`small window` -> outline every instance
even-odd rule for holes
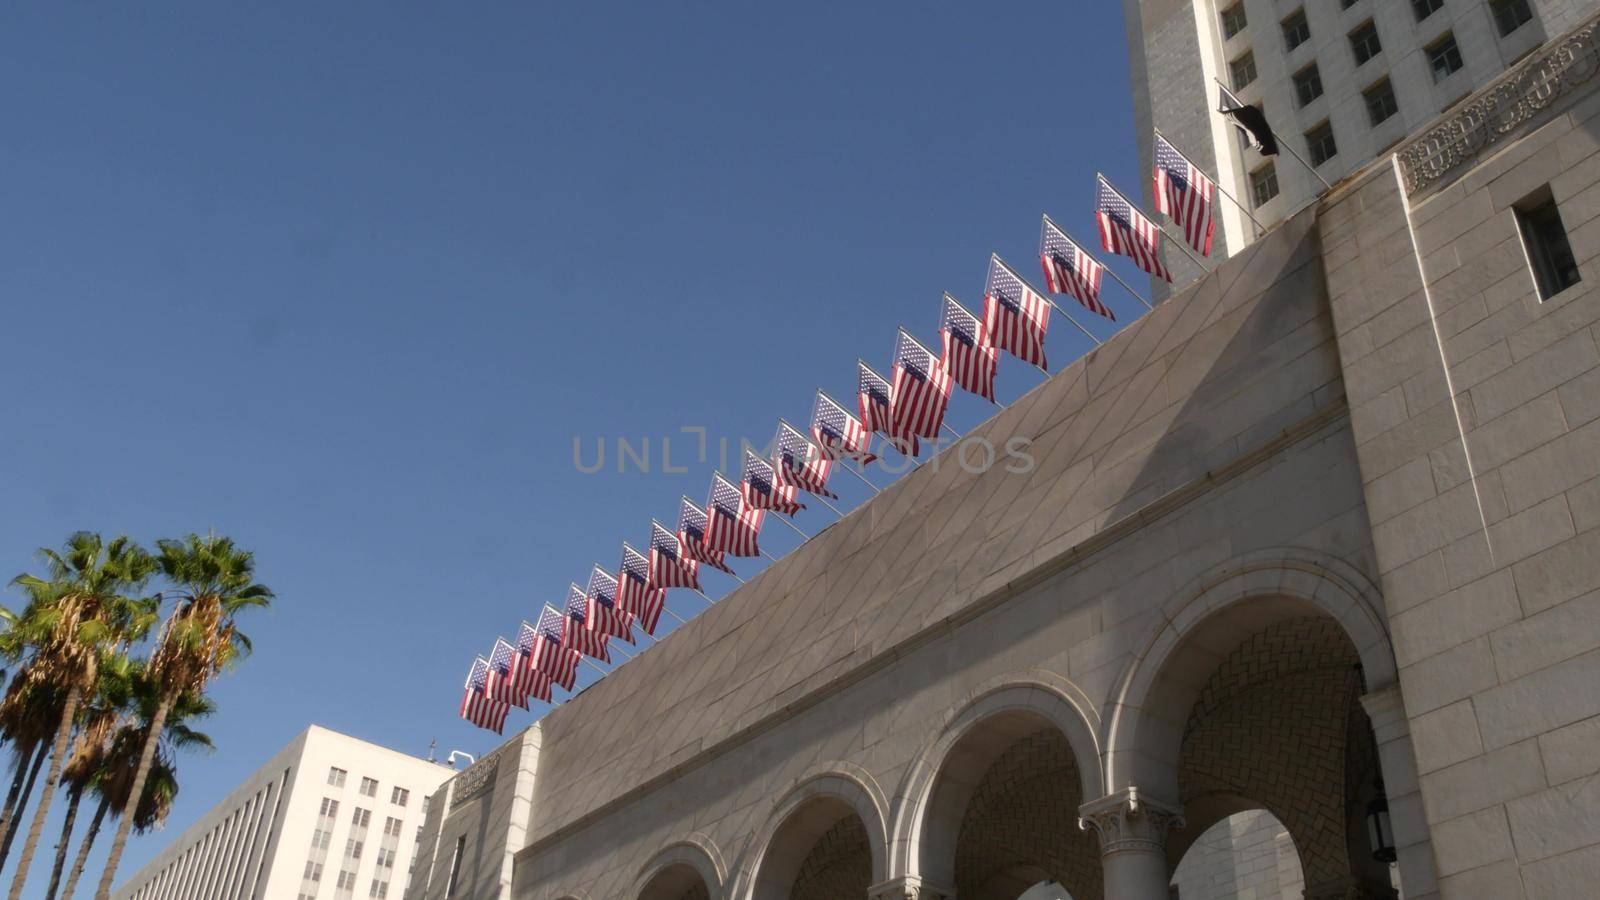
[[[1442,38],[1426,48],[1426,53],[1429,60],[1433,81],[1437,84],[1465,66],[1457,43],[1452,33],[1447,33]]]
[[[347,775],[347,771],[336,767],[330,767],[328,778],[328,784],[334,786],[342,787],[345,783]]]
[[[391,798],[391,803],[403,807],[408,804],[409,796],[409,791],[397,786],[392,789]]]
[[[1533,15],[1527,0],[1491,0],[1490,7],[1500,35],[1505,36],[1509,35],[1531,20]]]
[[[1356,5],[1361,0],[1340,0],[1341,9],[1349,9]]]
[[[454,896],[458,886],[459,876],[464,849],[465,837],[461,836],[457,840],[452,859],[446,892],[447,897]]]
[[[1515,207],[1517,222],[1541,301],[1546,300],[1579,282],[1581,278],[1559,211],[1547,185]]]
[[[330,798],[323,797],[321,802],[320,815],[327,817],[332,817],[336,816],[339,808],[339,801]]]
[[[378,782],[372,778],[363,777],[360,786],[360,793],[365,796],[375,798],[378,786]]]
[[[1300,107],[1305,107],[1324,93],[1317,63],[1313,63],[1293,75],[1293,80],[1297,101]]]
[[[1230,63],[1230,69],[1232,85],[1235,90],[1241,89],[1255,81],[1257,77],[1257,71],[1253,53],[1248,51],[1243,55]]]
[[[1377,29],[1373,21],[1369,20],[1354,30],[1348,35],[1357,66],[1362,65],[1380,53],[1382,49]]]
[[[1331,124],[1325,121],[1304,134],[1313,166],[1320,166],[1338,153]]]
[[[1419,22],[1424,20],[1443,7],[1445,0],[1411,0],[1411,4],[1415,18]]]
[[[1390,118],[1398,112],[1398,102],[1389,78],[1385,78],[1364,91],[1363,95],[1371,123],[1375,127]]]
[[[366,809],[357,807],[354,811],[352,818],[352,825],[358,828],[367,828],[370,822],[370,811]]]
[[[1236,3],[1221,12],[1221,22],[1225,40],[1231,38],[1243,31],[1247,24],[1247,19],[1242,1]]]
[[[1270,161],[1265,165],[1250,173],[1250,182],[1254,206],[1258,208],[1275,198],[1279,193],[1279,187],[1274,164]]]
[[[1293,50],[1310,39],[1310,30],[1303,8],[1295,12],[1281,22],[1284,37],[1288,49]]]

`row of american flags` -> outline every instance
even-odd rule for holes
[[[1088,312],[1115,322],[1115,313],[1100,297],[1107,268],[1046,215],[1037,248],[1046,290],[1038,290],[996,254],[990,257],[981,312],[969,310],[947,292],[941,300],[938,352],[903,329],[898,332],[888,378],[859,359],[854,409],[819,389],[806,431],[780,419],[769,457],[746,449],[738,482],[715,472],[703,504],[683,496],[674,528],[653,519],[644,551],[625,543],[615,571],[595,564],[584,587],[571,583],[563,606],[545,605],[534,622],[522,621],[514,640],[498,636],[488,653],[472,661],[460,706],[462,718],[500,734],[512,707],[528,710],[530,699],[551,703],[555,687],[571,692],[586,658],[610,663],[616,642],[634,645],[634,628],[653,638],[665,612],[668,590],[692,590],[709,604],[699,579],[704,566],[734,575],[729,559],[763,556],[759,538],[768,512],[790,517],[806,507],[803,496],[838,500],[828,481],[840,461],[864,466],[879,458],[873,447],[875,435],[907,458],[919,457],[930,439],[937,444],[954,387],[994,402],[998,357],[1003,352],[1048,372],[1045,341],[1052,309],[1065,313],[1049,296],[1069,296]],[[1193,251],[1209,257],[1213,239],[1213,182],[1158,133],[1154,153],[1154,195],[1158,212],[1168,217]],[[1103,251],[1128,257],[1141,270],[1170,282],[1173,277],[1160,256],[1165,231],[1101,176],[1097,176],[1095,216]]]

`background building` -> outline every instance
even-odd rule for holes
[[[114,893],[117,900],[315,900],[399,897],[405,889],[430,796],[453,771],[447,767],[311,725]]]
[[[1124,0],[1142,171],[1151,171],[1153,130],[1158,129],[1197,164],[1217,176],[1221,187],[1250,207],[1261,224],[1269,228],[1322,193],[1323,184],[1286,150],[1275,159],[1259,155],[1217,114],[1219,78],[1245,102],[1262,104],[1275,133],[1331,184],[1356,171],[1490,81],[1552,36],[1569,31],[1598,5],[1592,0]],[[1233,252],[1255,240],[1255,226],[1232,202],[1220,200],[1218,251]],[[1165,259],[1181,286],[1200,274],[1192,261],[1170,247]],[[1153,208],[1151,186],[1144,184],[1147,208]],[[1163,281],[1153,286],[1162,297],[1170,290]]]

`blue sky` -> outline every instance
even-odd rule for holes
[[[767,440],[779,415],[804,424],[817,386],[849,399],[858,355],[886,370],[897,324],[933,344],[942,290],[978,307],[988,253],[996,249],[1032,279],[1040,212],[1091,239],[1093,174],[1103,169],[1130,194],[1139,191],[1120,5],[1024,0],[1002,4],[519,3],[515,4],[121,4],[10,6],[0,17],[0,75],[7,121],[0,133],[0,413],[0,574],[35,568],[31,550],[83,527],[150,539],[211,527],[254,549],[277,606],[246,623],[258,653],[217,687],[216,754],[181,761],[182,794],[165,833],[134,840],[121,873],[133,871],[309,722],[411,752],[490,749],[497,739],[454,718],[468,662],[598,563],[615,567],[621,541],[644,542],[650,516],[671,520],[680,494],[703,497],[711,466],[687,459],[688,474],[616,472],[582,475],[573,466],[573,441],[652,440],[700,425],[717,438]],[[998,379],[1002,402],[1037,384],[1038,373],[1009,359]],[[1059,318],[1048,343],[1056,367],[1088,348]],[[990,414],[984,400],[960,396],[949,419],[961,431]],[[1106,296],[1125,321],[1143,309],[1108,282]],[[775,552],[799,540],[776,524],[763,537]],[[834,517],[813,507],[797,523],[812,533]],[[837,476],[845,504],[861,502],[866,488]],[[684,462],[695,439],[678,436],[673,463]],[[687,615],[700,601],[675,594],[670,606]],[[707,576],[714,597],[733,582]]]

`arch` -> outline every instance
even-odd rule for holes
[[[796,779],[775,804],[741,856],[741,862],[727,897],[760,900],[775,892],[773,885],[792,883],[804,858],[806,848],[835,824],[853,815],[860,820],[870,852],[871,884],[885,881],[888,864],[886,822],[887,801],[875,780],[864,769],[842,760],[813,767]]]
[[[1172,866],[1173,884],[1179,888],[1179,895],[1220,896],[1253,888],[1261,895],[1280,896],[1300,896],[1306,887],[1301,852],[1288,828],[1271,812],[1242,798],[1233,798],[1237,808],[1232,813],[1208,816],[1203,825],[1191,822],[1185,830],[1191,832]]]
[[[961,818],[980,772],[1009,746],[1033,731],[1050,727],[1064,737],[1076,764],[1081,795],[1084,800],[1103,795],[1098,738],[1100,724],[1092,701],[1068,679],[1047,670],[1032,669],[993,678],[969,692],[946,718],[934,742],[910,765],[897,796],[891,852],[891,871],[894,876],[910,876],[953,889],[954,851]],[[940,790],[940,774],[951,774],[953,765],[962,769],[967,782],[962,789]]]
[[[1135,647],[1114,695],[1106,722],[1104,783],[1108,793],[1132,787],[1170,802],[1177,800],[1176,755],[1181,719],[1193,703],[1204,678],[1239,637],[1294,618],[1320,614],[1336,621],[1360,658],[1368,693],[1396,681],[1396,665],[1378,588],[1354,566],[1328,554],[1301,548],[1275,548],[1242,555],[1192,580],[1165,605]]]
[[[723,900],[726,872],[721,855],[709,837],[700,833],[693,833],[671,841],[640,868],[630,896],[638,900],[675,900],[691,890],[696,881],[703,885],[710,900]]]

